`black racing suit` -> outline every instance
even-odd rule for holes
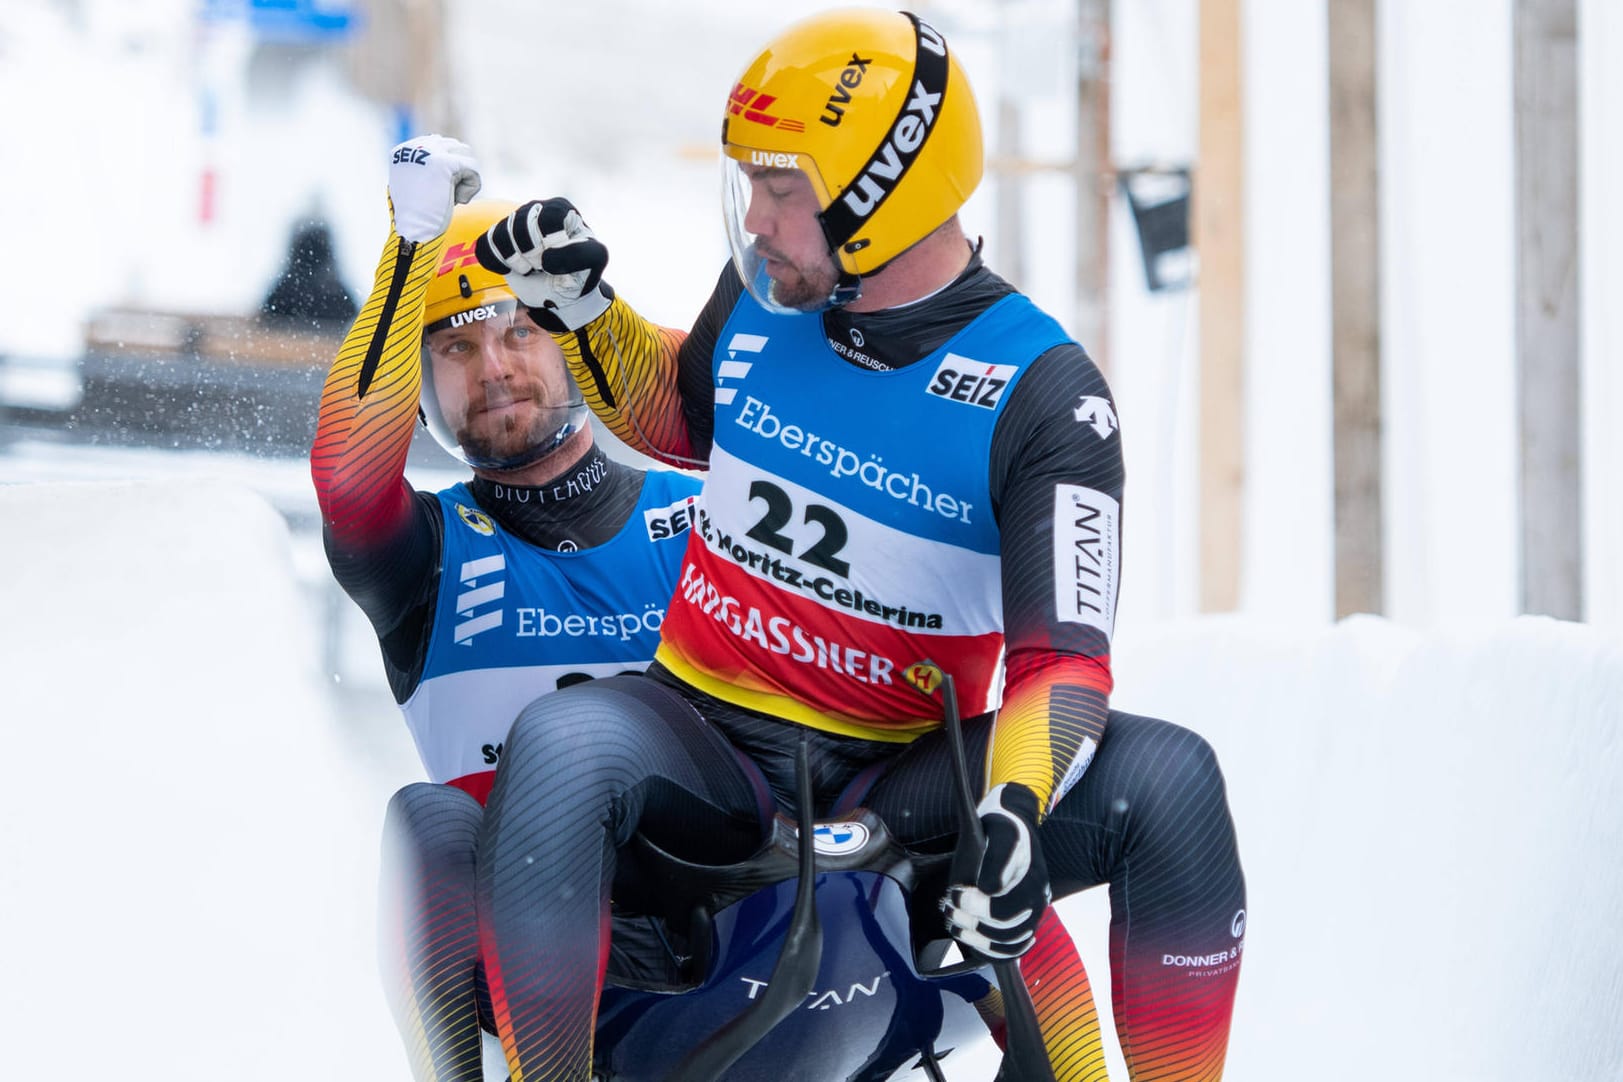
[[[418,423],[424,291],[440,263],[444,238],[413,245],[392,234],[385,247],[374,289],[335,358],[325,384],[311,459],[312,477],[323,514],[325,547],[335,578],[369,618],[378,636],[389,684],[397,703],[406,704],[423,681],[441,586],[446,513],[437,494],[414,491],[404,477],[407,452]],[[418,1079],[479,1081],[478,946],[473,903],[473,858],[484,798],[494,771],[486,769],[439,784],[411,784],[394,797],[386,814],[380,945],[386,988]],[[552,562],[560,550],[591,550],[623,533],[649,475],[589,448],[585,456],[539,485],[514,486],[476,477],[468,484],[476,510],[508,534],[534,547],[530,559]],[[456,699],[442,707],[448,730],[464,726]],[[638,600],[664,604],[669,586]]]
[[[1004,692],[997,718],[975,717],[966,726],[976,776],[1027,785],[1047,811],[1038,834],[1057,897],[1108,882],[1112,904],[1111,950],[1116,1028],[1134,1080],[1212,1080],[1221,1074],[1243,939],[1245,890],[1221,774],[1207,743],[1186,729],[1109,709],[1109,642],[1101,628],[1055,621],[1054,485],[1062,481],[1121,499],[1122,469],[1108,387],[1081,347],[1067,341],[1036,357],[1013,392],[987,449],[993,513],[1001,534]],[[720,683],[702,690],[657,663],[648,678],[602,680],[538,700],[515,723],[485,818],[478,858],[478,901],[497,1015],[513,1078],[587,1078],[616,853],[637,832],[695,861],[738,859],[758,825],[763,785],[782,802],[791,790],[792,750],[802,735],[812,739],[818,807],[824,809],[860,802],[880,814],[903,842],[920,847],[949,846],[957,825],[939,719],[909,719],[901,737],[875,718],[871,735],[749,708]],[[559,337],[590,403],[623,439],[668,461],[705,460],[711,452],[717,350],[722,329],[744,297],[729,267],[689,335],[646,324],[620,297],[586,329]],[[877,373],[921,362],[1013,291],[975,257],[954,283],[922,302],[876,313],[829,312],[822,319],[830,350]],[[1040,945],[1024,961],[1050,1056],[1060,1079],[1105,1078],[1091,993],[1067,943]],[[921,448],[942,434],[919,432]]]

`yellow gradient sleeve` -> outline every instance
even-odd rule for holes
[[[986,789],[1011,781],[1027,786],[1036,796],[1043,818],[1086,770],[1106,727],[1112,681],[1108,658],[1091,658],[1080,655],[1022,651],[1007,659],[1004,701],[996,719],[987,766]]]
[[[687,332],[655,325],[638,314],[617,295],[608,310],[581,330],[555,335],[566,357],[571,372],[592,410],[617,437],[635,450],[666,463],[681,467],[693,465],[693,451],[677,383],[677,355]]]

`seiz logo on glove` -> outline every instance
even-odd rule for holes
[[[601,279],[608,260],[607,247],[596,238],[573,204],[565,198],[557,197],[522,204],[505,219],[497,222],[476,242],[476,256],[481,266],[490,272],[504,275],[510,289],[531,311],[532,318],[551,332],[577,331],[608,310],[614,293]]]
[[[414,138],[397,145],[391,152],[388,190],[395,230],[405,240],[415,243],[428,242],[443,233],[449,224],[454,203],[467,203],[480,190],[481,181],[477,162],[467,144],[434,133]]]
[[[1038,925],[1051,900],[1049,879],[1036,835],[1038,803],[1034,792],[1016,783],[1002,783],[990,791],[976,808],[986,840],[976,868],[954,866],[954,884],[940,904],[950,935],[967,951],[995,961],[1018,958],[1033,946]]]

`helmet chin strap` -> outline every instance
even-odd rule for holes
[[[834,289],[830,292],[826,307],[833,308],[843,307],[858,300],[862,294],[862,276],[843,271]]]

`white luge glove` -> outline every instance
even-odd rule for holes
[[[395,230],[404,240],[419,243],[431,240],[443,233],[449,224],[454,203],[467,203],[480,189],[481,181],[477,162],[468,144],[437,134],[412,138],[399,144],[391,152],[388,188]]]
[[[1051,898],[1049,879],[1036,832],[1038,807],[1035,795],[1023,785],[1002,783],[987,793],[977,808],[986,843],[972,882],[954,882],[941,904],[949,934],[962,946],[992,960],[1015,959],[1033,947],[1038,926]]]
[[[485,270],[504,275],[510,289],[538,321],[552,331],[576,331],[607,311],[614,293],[601,279],[608,259],[607,247],[597,239],[572,203],[563,197],[523,203],[504,220],[496,222],[476,244],[476,257]]]

